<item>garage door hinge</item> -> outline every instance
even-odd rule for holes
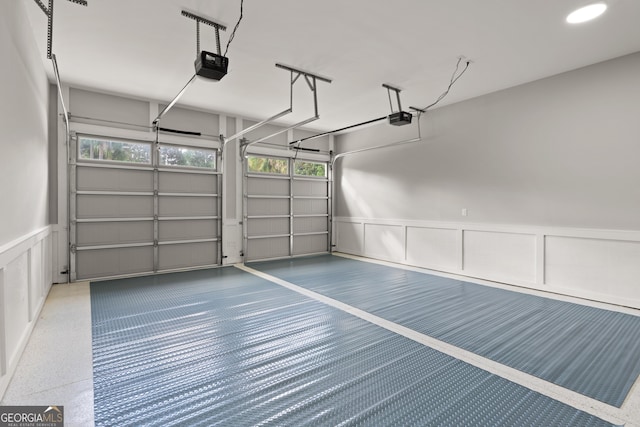
[[[153,247],[158,247],[159,245],[159,244],[158,240],[154,240],[153,245],[155,246]]]
[[[74,253],[75,255],[77,248],[77,246],[75,245],[71,245],[70,248],[71,253]]]

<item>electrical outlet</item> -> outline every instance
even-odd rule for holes
[[[463,208],[461,212],[461,214],[464,218],[465,217],[468,215],[468,210],[465,208]]]

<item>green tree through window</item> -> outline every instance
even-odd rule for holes
[[[288,159],[273,158],[269,157],[264,157],[250,156],[248,159],[248,168],[249,172],[260,173],[268,173],[288,175]]]
[[[80,159],[97,160],[103,160],[134,163],[151,163],[151,144],[122,141],[105,140],[95,138],[79,137],[79,155]]]
[[[159,152],[160,156],[160,164],[170,166],[182,166],[215,169],[216,165],[216,151],[202,148],[193,148],[174,146],[168,146],[162,145]]]
[[[294,167],[294,174],[297,175],[309,176],[320,177],[326,177],[326,164],[324,163],[296,160]]]

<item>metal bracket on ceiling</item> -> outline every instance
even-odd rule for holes
[[[226,32],[226,26],[207,18],[202,17],[188,11],[182,9],[181,15],[196,21],[196,56],[200,55],[200,23],[206,24],[215,28],[217,49],[218,55],[221,55],[221,50],[219,32],[221,30]],[[156,129],[160,120],[178,101],[184,94],[189,86],[196,80],[197,75],[195,73],[187,83],[165,108],[160,113],[152,122],[152,126]]]
[[[53,20],[54,0],[48,0],[48,7],[40,0],[34,0],[36,3],[45,14],[48,18],[48,24],[47,47],[47,58],[52,60],[52,49],[53,27]],[[68,1],[85,6],[89,4],[84,0],[66,0]]]
[[[191,19],[194,19],[196,22],[196,55],[199,55],[201,51],[200,46],[200,23],[202,23],[214,27],[215,31],[217,52],[218,55],[222,56],[221,50],[220,35],[219,30],[226,31],[226,26],[216,22],[210,19],[199,16],[186,10],[182,10],[181,15]]]
[[[397,112],[395,111],[394,111],[392,99],[391,95],[391,91],[395,92],[396,97],[397,101],[398,110],[396,111],[402,111],[400,96],[401,89],[392,86],[388,84],[382,84],[383,87],[387,89],[389,100],[390,108],[392,113]]]
[[[243,158],[246,154],[247,147],[251,145],[262,142],[293,129],[300,127],[319,119],[317,88],[317,82],[320,81],[328,83],[332,83],[331,79],[285,65],[276,63],[276,67],[290,71],[290,107],[287,111],[287,113],[292,112],[293,108],[293,87],[300,77],[304,77],[307,84],[313,95],[314,116],[282,129],[278,131],[255,141],[246,142],[241,145],[242,149],[241,154]],[[249,131],[249,128],[242,132],[246,133]]]

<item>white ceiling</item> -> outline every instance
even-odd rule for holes
[[[320,119],[307,128],[327,131],[391,113],[386,90],[381,86],[384,82],[402,88],[402,106],[426,107],[445,90],[460,54],[474,61],[440,106],[521,84],[630,53],[640,51],[640,0],[608,0],[609,9],[602,17],[588,24],[567,25],[563,18],[586,0],[341,0],[245,0],[244,17],[229,48],[229,73],[220,82],[198,79],[180,100],[180,104],[263,120],[289,107],[289,72],[275,67],[277,62],[333,79],[332,84],[318,82]],[[240,0],[88,0],[88,8],[63,0],[55,0],[53,51],[57,57],[63,83],[165,102],[170,101],[194,74],[193,62],[196,56],[195,21],[180,15],[183,8],[226,25],[227,32],[221,32],[222,52],[240,13]],[[281,123],[294,123],[313,115],[312,93],[302,79],[294,85],[294,112]],[[53,67],[46,57],[47,18],[34,1],[24,0],[47,71]],[[201,25],[201,49],[215,52],[215,34],[212,27]]]

